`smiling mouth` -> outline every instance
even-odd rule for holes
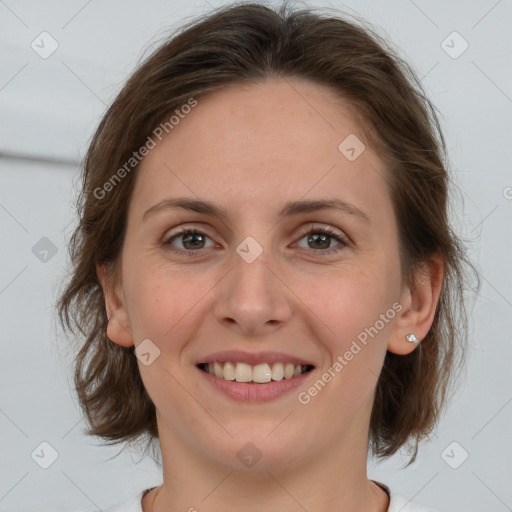
[[[285,379],[292,379],[312,370],[315,366],[289,363],[265,363],[254,365],[238,362],[236,363],[227,361],[225,362],[201,363],[196,366],[201,370],[220,379],[252,384],[262,384]]]

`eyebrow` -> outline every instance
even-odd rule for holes
[[[279,218],[329,209],[336,209],[359,218],[369,224],[371,223],[369,216],[354,205],[343,201],[339,199],[326,199],[322,200],[309,200],[293,201],[286,203],[279,213]],[[168,198],[161,201],[152,206],[143,213],[142,220],[159,211],[176,208],[218,217],[224,221],[228,220],[228,214],[226,210],[211,202],[207,201],[190,198],[178,197],[180,198]]]

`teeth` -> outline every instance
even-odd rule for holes
[[[301,365],[295,365],[292,363],[273,363],[272,365],[265,363],[252,366],[248,364],[239,362],[235,364],[231,362],[216,362],[209,363],[204,367],[211,375],[228,380],[247,383],[249,382],[260,383],[267,383],[271,381],[278,381],[284,378],[288,379],[299,376],[305,371],[306,367]]]
[[[292,378],[294,373],[294,365],[291,363],[287,363],[284,367],[284,378]]]
[[[235,372],[235,368],[233,364],[227,361],[224,365],[223,372],[222,371],[223,375],[222,377],[226,380],[235,380],[236,373]]]
[[[265,363],[266,364],[260,364],[255,366],[252,370],[252,381],[259,383],[266,383],[271,381],[271,370],[269,365]]]
[[[282,364],[281,363],[277,363],[272,365],[271,378],[275,381],[282,380],[284,376],[284,369]]]
[[[216,377],[223,378],[224,375],[223,372],[222,366],[217,362],[215,362],[214,365],[214,373]],[[210,373],[212,372],[209,369]]]
[[[237,363],[235,373],[237,382],[250,382],[252,379],[252,369],[250,365],[243,363]]]

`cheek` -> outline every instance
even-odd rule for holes
[[[317,379],[309,389],[303,389],[300,404],[311,403],[311,408],[306,407],[304,411],[313,422],[315,415],[326,415],[331,435],[335,437],[340,424],[347,424],[357,417],[362,408],[367,407],[373,402],[373,395],[387,349],[388,340],[396,314],[394,307],[397,287],[392,282],[396,276],[383,273],[380,264],[374,267],[367,266],[346,268],[336,274],[332,273],[316,281],[317,286],[313,288],[312,283],[304,283],[303,293],[315,288],[304,301],[317,318],[313,328],[315,337],[321,341],[321,348],[326,355]]]
[[[198,323],[197,314],[203,299],[211,287],[208,282],[207,275],[202,274],[201,279],[187,271],[174,269],[167,263],[149,261],[130,266],[129,262],[125,265],[126,275],[130,276],[125,286],[129,300],[129,314],[136,347],[142,340],[149,339],[157,346],[160,352],[154,362],[147,366],[139,363],[139,369],[145,388],[159,411],[178,410],[181,418],[185,418],[195,409],[180,386],[175,383],[180,371],[180,360],[184,349],[191,338]]]
[[[211,287],[207,273],[202,274],[199,280],[197,273],[173,269],[171,265],[164,263],[153,264],[149,261],[132,267],[128,263],[125,268],[129,283],[125,285],[129,302],[129,313],[135,341],[150,338],[159,344],[170,338],[180,339],[172,335],[172,331],[181,332],[187,322],[183,320],[191,316]]]
[[[312,277],[300,277],[301,284],[298,294],[323,327],[324,336],[322,338],[333,352],[339,353],[348,350],[352,340],[364,338],[364,333],[376,324],[379,334],[385,336],[395,315],[392,306],[398,296],[399,288],[397,283],[396,264],[386,265],[381,262],[361,259],[356,263]]]

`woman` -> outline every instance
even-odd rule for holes
[[[86,156],[79,207],[80,221],[70,245],[74,273],[58,305],[62,320],[70,328],[77,327],[86,337],[77,359],[75,381],[80,402],[90,426],[88,433],[112,442],[159,439],[163,465],[163,485],[137,493],[126,503],[108,509],[153,512],[181,510],[323,510],[387,512],[426,511],[367,476],[367,452],[387,458],[406,445],[416,457],[418,442],[432,431],[443,408],[454,372],[460,365],[466,320],[462,312],[464,251],[447,218],[448,177],[443,161],[444,141],[433,109],[408,67],[371,32],[341,18],[283,8],[277,11],[255,4],[228,6],[192,23],[154,52],[129,79],[101,122]]]

